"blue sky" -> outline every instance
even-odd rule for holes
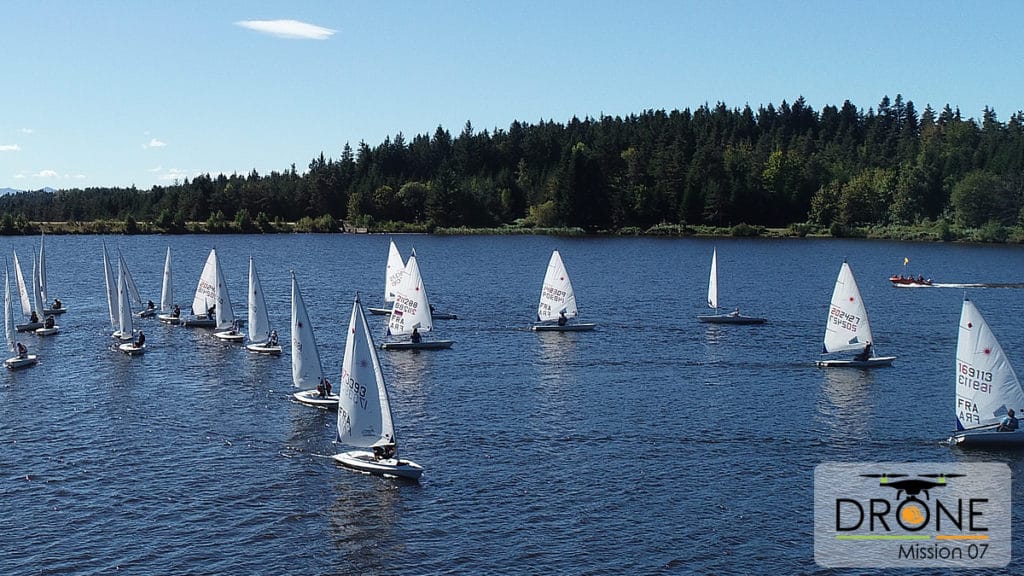
[[[294,163],[301,173],[320,151],[336,159],[345,143],[378,145],[386,136],[432,133],[440,124],[456,135],[469,120],[477,130],[508,127],[512,121],[567,120],[573,116],[627,115],[649,109],[684,109],[721,101],[730,107],[757,106],[803,97],[815,109],[849,100],[864,110],[899,92],[919,109],[958,106],[965,117],[979,117],[987,104],[1003,122],[1024,106],[1024,35],[1019,32],[1024,2],[823,2],[555,1],[493,2],[192,1],[158,2],[43,0],[2,0],[0,10],[0,187],[27,189],[133,185],[145,189],[201,174],[285,171]]]

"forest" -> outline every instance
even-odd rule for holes
[[[993,241],[1024,241],[1024,111],[1017,111],[1004,124],[988,106],[979,119],[962,117],[959,108],[918,108],[898,94],[864,110],[849,102],[815,111],[800,97],[791,102],[733,109],[722,103],[681,110],[647,110],[634,115],[511,124],[507,129],[477,130],[469,120],[456,136],[443,127],[408,140],[400,133],[376,146],[345,144],[336,159],[320,151],[302,173],[294,165],[280,172],[201,176],[147,190],[132,188],[95,188],[23,192],[0,197],[0,233],[32,233],[41,222],[62,222],[82,232],[241,232],[293,230],[328,231],[350,229],[428,231],[485,229],[506,231],[573,230],[582,233],[689,233],[706,228],[747,235],[780,228],[791,234],[858,235],[880,230],[916,230],[914,234]]]

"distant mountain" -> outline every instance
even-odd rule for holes
[[[24,190],[15,189],[11,188],[0,188],[0,195],[5,195],[23,192]],[[41,189],[44,192],[52,193],[56,191],[55,189],[49,187],[45,187]]]

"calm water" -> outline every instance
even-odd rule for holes
[[[355,474],[332,463],[334,414],[291,403],[290,357],[265,358],[213,340],[208,331],[169,327],[143,319],[149,352],[135,359],[111,351],[102,275],[100,237],[47,237],[50,292],[69,307],[56,338],[27,340],[43,361],[29,371],[0,373],[0,458],[3,528],[0,532],[0,572],[5,574],[126,573],[198,574],[655,573],[815,573],[812,538],[813,467],[822,461],[989,460],[1009,462],[1015,476],[1015,524],[1021,534],[1021,463],[1013,453],[963,454],[939,445],[954,425],[952,370],[962,289],[892,289],[886,280],[909,256],[912,270],[945,282],[1024,282],[1024,250],[1020,247],[798,240],[595,239],[395,236],[403,256],[415,247],[428,292],[438,310],[457,312],[462,320],[435,322],[437,336],[456,340],[453,350],[428,353],[382,352],[403,454],[427,468],[419,484]],[[248,255],[255,254],[275,325],[287,343],[291,269],[296,272],[314,323],[325,367],[337,380],[352,297],[358,289],[369,306],[381,300],[388,236],[106,237],[108,247],[121,249],[145,298],[158,299],[165,247],[172,247],[176,301],[190,303],[206,254],[217,246],[237,315],[244,315]],[[870,372],[815,369],[832,285],[844,258],[850,260],[871,316],[878,353],[898,355],[895,367]],[[574,281],[583,319],[600,323],[592,334],[539,334],[528,332],[550,251],[559,248]],[[1024,323],[1020,289],[970,289],[1018,370],[1024,369]],[[713,245],[719,253],[720,302],[771,319],[765,327],[699,325]],[[0,253],[30,258],[38,238],[3,238]],[[1010,572],[1024,549],[1018,536]]]

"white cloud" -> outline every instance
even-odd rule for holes
[[[155,138],[152,138],[148,144],[143,144],[142,146],[144,149],[149,148],[158,148],[165,147],[166,143]]]
[[[59,174],[53,170],[43,170],[38,173],[34,174],[34,177],[43,178],[58,178]]]
[[[27,176],[23,173],[18,173],[20,174],[15,174],[13,177],[16,179],[25,179],[26,177]]]
[[[259,32],[282,38],[324,40],[335,34],[334,30],[295,20],[243,20],[235,23],[236,25]]]
[[[30,128],[21,128],[20,127],[19,132],[25,134],[32,134],[36,131],[35,130]]]
[[[149,172],[156,173],[160,172],[162,170],[162,166],[159,165],[155,167],[148,169]]]
[[[0,152],[15,151],[20,151],[21,149],[18,144],[4,144],[0,146]]]

